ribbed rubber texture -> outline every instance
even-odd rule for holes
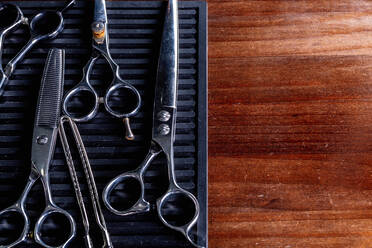
[[[36,115],[36,126],[42,126],[47,127],[56,128],[58,123],[61,110],[61,102],[63,93],[64,73],[64,50],[60,49],[52,49],[48,54],[46,62],[40,87],[39,101],[38,103]]]
[[[124,128],[121,120],[112,117],[101,107],[95,119],[87,123],[77,124],[83,139],[93,168],[99,193],[111,179],[122,172],[136,168],[143,160],[148,150],[151,138],[153,95],[165,3],[153,1],[145,2],[134,1],[130,2],[106,1],[110,22],[110,36],[111,52],[116,62],[120,65],[122,78],[129,81],[139,90],[144,102],[138,115],[130,119],[136,137],[135,141],[126,141]],[[16,202],[24,187],[30,168],[31,140],[37,100],[45,59],[50,48],[56,47],[66,49],[65,92],[81,80],[83,67],[90,56],[91,34],[89,29],[93,13],[93,1],[79,1],[76,6],[65,13],[65,30],[57,39],[39,44],[18,66],[0,101],[0,210]],[[175,148],[175,162],[177,179],[181,186],[195,194],[200,201],[202,214],[197,231],[201,239],[206,239],[207,170],[206,133],[206,10],[205,3],[197,2],[179,1],[180,25],[180,64],[177,126]],[[165,160],[162,155],[154,161],[146,174],[146,197],[151,203],[151,211],[145,214],[123,217],[113,215],[103,208],[109,230],[115,247],[179,248],[191,247],[182,235],[164,226],[157,217],[155,200],[164,193],[168,186]],[[57,146],[51,168],[51,182],[54,199],[57,205],[71,213],[78,225],[78,235],[70,247],[84,247],[82,236],[82,223],[60,141],[57,141]],[[4,62],[8,62],[25,43],[28,38],[27,31],[24,26],[6,38],[4,56]],[[45,205],[41,184],[39,181],[32,190],[27,201],[27,209],[33,226]],[[111,72],[104,60],[100,59],[94,69],[91,79],[93,85],[102,96],[111,78]],[[26,17],[31,17],[41,10],[52,9],[64,5],[63,1],[35,1],[13,2],[20,5]],[[92,229],[95,225],[86,184],[81,187],[89,210]],[[63,231],[52,231],[55,226],[52,222],[45,233],[52,242],[56,235],[61,236]],[[0,243],[3,238],[16,235],[15,226],[10,225],[10,230],[5,233],[0,232]],[[85,183],[84,175],[75,152],[76,164],[80,181]],[[39,248],[32,240],[18,247]],[[101,233],[95,229],[91,232],[93,239],[101,239]],[[100,243],[95,243],[97,247],[101,247]]]

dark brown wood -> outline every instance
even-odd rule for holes
[[[281,0],[227,1],[209,0],[209,7],[209,239],[211,248],[244,248],[251,247],[274,248],[372,248],[372,2],[367,0],[350,1],[342,0]]]

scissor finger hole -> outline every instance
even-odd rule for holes
[[[107,106],[109,109],[109,111],[118,117],[123,117],[132,113],[138,109],[139,103],[139,99],[137,93],[132,89],[124,85],[120,86],[118,86],[114,89],[109,91],[107,95]]]
[[[75,92],[69,96],[66,100],[64,109],[66,113],[67,114],[72,118],[76,119],[80,119],[87,116],[95,110],[96,106],[96,97],[94,93],[92,91],[83,89]]]
[[[46,244],[50,246],[56,247],[64,244],[69,237],[70,235],[70,224],[68,219],[66,215],[56,212],[50,214],[45,218],[41,224],[39,232],[40,237],[42,241]]]
[[[11,26],[16,22],[18,21],[20,13],[16,6],[9,4],[5,4],[1,6],[0,7],[0,29],[2,29],[7,28]]]
[[[17,240],[21,235],[22,234],[25,223],[24,217],[18,212],[14,211],[10,211],[4,213],[0,215],[0,245],[5,245],[10,244]]]
[[[115,186],[112,190],[108,200],[110,204],[115,210],[120,211],[124,211],[130,209],[138,201],[141,194],[141,186],[140,182],[136,179],[132,177],[122,177],[121,179]]]
[[[58,31],[61,27],[63,23],[62,16],[56,12],[46,11],[48,12],[43,12],[35,16],[32,20],[30,24],[30,27],[34,35],[44,36],[47,35],[51,35],[56,31]]]
[[[164,200],[161,206],[160,210],[162,215],[166,222],[172,226],[178,227],[183,226],[188,223],[193,219],[196,210],[195,205],[193,201],[190,197],[185,194],[181,193],[174,193],[169,195]]]
[[[187,234],[189,239],[192,240],[193,243],[200,246],[201,247],[205,247],[206,242],[205,235],[201,235],[200,229],[199,231],[197,225],[193,225],[191,229],[189,230]]]

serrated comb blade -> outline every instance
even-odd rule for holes
[[[40,126],[54,128],[58,128],[58,122],[60,115],[61,104],[63,91],[64,77],[65,57],[65,53],[63,49],[53,49],[49,51],[47,59],[45,65],[42,79],[39,94],[39,96],[36,114],[36,121],[35,125]]]

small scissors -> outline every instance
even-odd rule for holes
[[[0,212],[0,216],[10,213],[18,213],[23,217],[24,223],[24,227],[20,237],[11,244],[5,245],[0,245],[0,248],[10,248],[15,246],[24,241],[29,233],[30,226],[30,222],[25,209],[25,202],[29,192],[36,181],[40,178],[42,182],[44,189],[46,203],[46,207],[36,223],[34,231],[35,241],[44,247],[50,248],[54,247],[45,243],[41,235],[41,231],[46,219],[51,216],[58,214],[66,217],[70,225],[70,232],[68,237],[64,244],[55,246],[59,248],[66,248],[75,235],[76,230],[75,223],[71,215],[66,211],[60,208],[54,203],[50,186],[49,177],[49,169],[55,146],[58,132],[58,120],[60,112],[60,102],[62,98],[63,77],[64,57],[64,51],[59,49],[52,49],[48,56],[40,90],[39,98],[33,134],[31,162],[32,167],[31,172],[24,190],[17,202],[15,204]]]
[[[129,117],[134,116],[139,110],[141,103],[141,98],[139,93],[132,85],[125,81],[120,76],[120,69],[118,64],[112,59],[109,49],[109,40],[108,21],[105,0],[95,0],[94,20],[91,27],[93,35],[92,46],[93,50],[90,59],[83,69],[83,78],[79,83],[66,94],[63,103],[63,112],[77,122],[83,122],[91,120],[96,116],[98,109],[100,103],[104,103],[105,108],[113,117],[122,118],[126,129],[126,138],[129,140],[133,140],[134,136],[131,130],[130,125]],[[105,97],[100,98],[92,86],[89,78],[96,60],[98,59],[101,54],[104,57],[110,65],[113,73],[113,79],[106,92]],[[78,116],[69,111],[69,103],[71,104],[74,98],[79,96],[79,94],[84,92],[87,92],[93,99],[95,104],[90,111],[84,115]],[[111,101],[120,98],[126,98],[135,101],[129,105],[123,107],[126,109],[119,108]]]
[[[6,86],[17,65],[34,46],[41,41],[57,37],[64,29],[64,21],[62,13],[70,7],[75,4],[75,0],[72,0],[60,10],[56,11],[47,11],[41,12],[34,16],[28,26],[29,26],[31,37],[27,43],[11,61],[6,65],[5,70],[2,66],[2,56],[4,39],[6,35],[17,28],[22,24],[28,24],[28,19],[25,18],[21,10],[18,6],[11,4],[5,4],[0,7],[0,96],[2,96]]]
[[[147,169],[156,156],[163,152],[166,156],[167,160],[169,183],[169,187],[166,193],[157,200],[157,212],[160,219],[167,227],[180,232],[187,238],[190,243],[196,247],[203,247],[196,244],[192,239],[190,233],[192,228],[197,222],[200,213],[200,209],[198,201],[194,195],[180,187],[176,181],[174,159],[174,151],[173,144],[175,140],[176,124],[177,102],[178,71],[179,49],[178,45],[179,41],[178,34],[178,13],[177,0],[169,0],[165,20],[161,45],[156,84],[153,114],[153,118],[152,139],[149,152],[140,166],[135,170],[121,174],[108,183],[103,192],[103,202],[110,211],[118,215],[124,216],[133,214],[146,212],[150,210],[150,204],[145,200],[144,195],[145,186],[144,183],[144,175]],[[166,202],[176,195],[181,195],[191,200],[195,208],[195,212],[191,221],[182,226],[176,226],[168,222],[164,217],[163,212]],[[112,205],[109,198],[114,189],[122,182],[131,179],[137,180],[140,184],[141,190],[138,201],[129,209],[123,211],[116,209]]]

